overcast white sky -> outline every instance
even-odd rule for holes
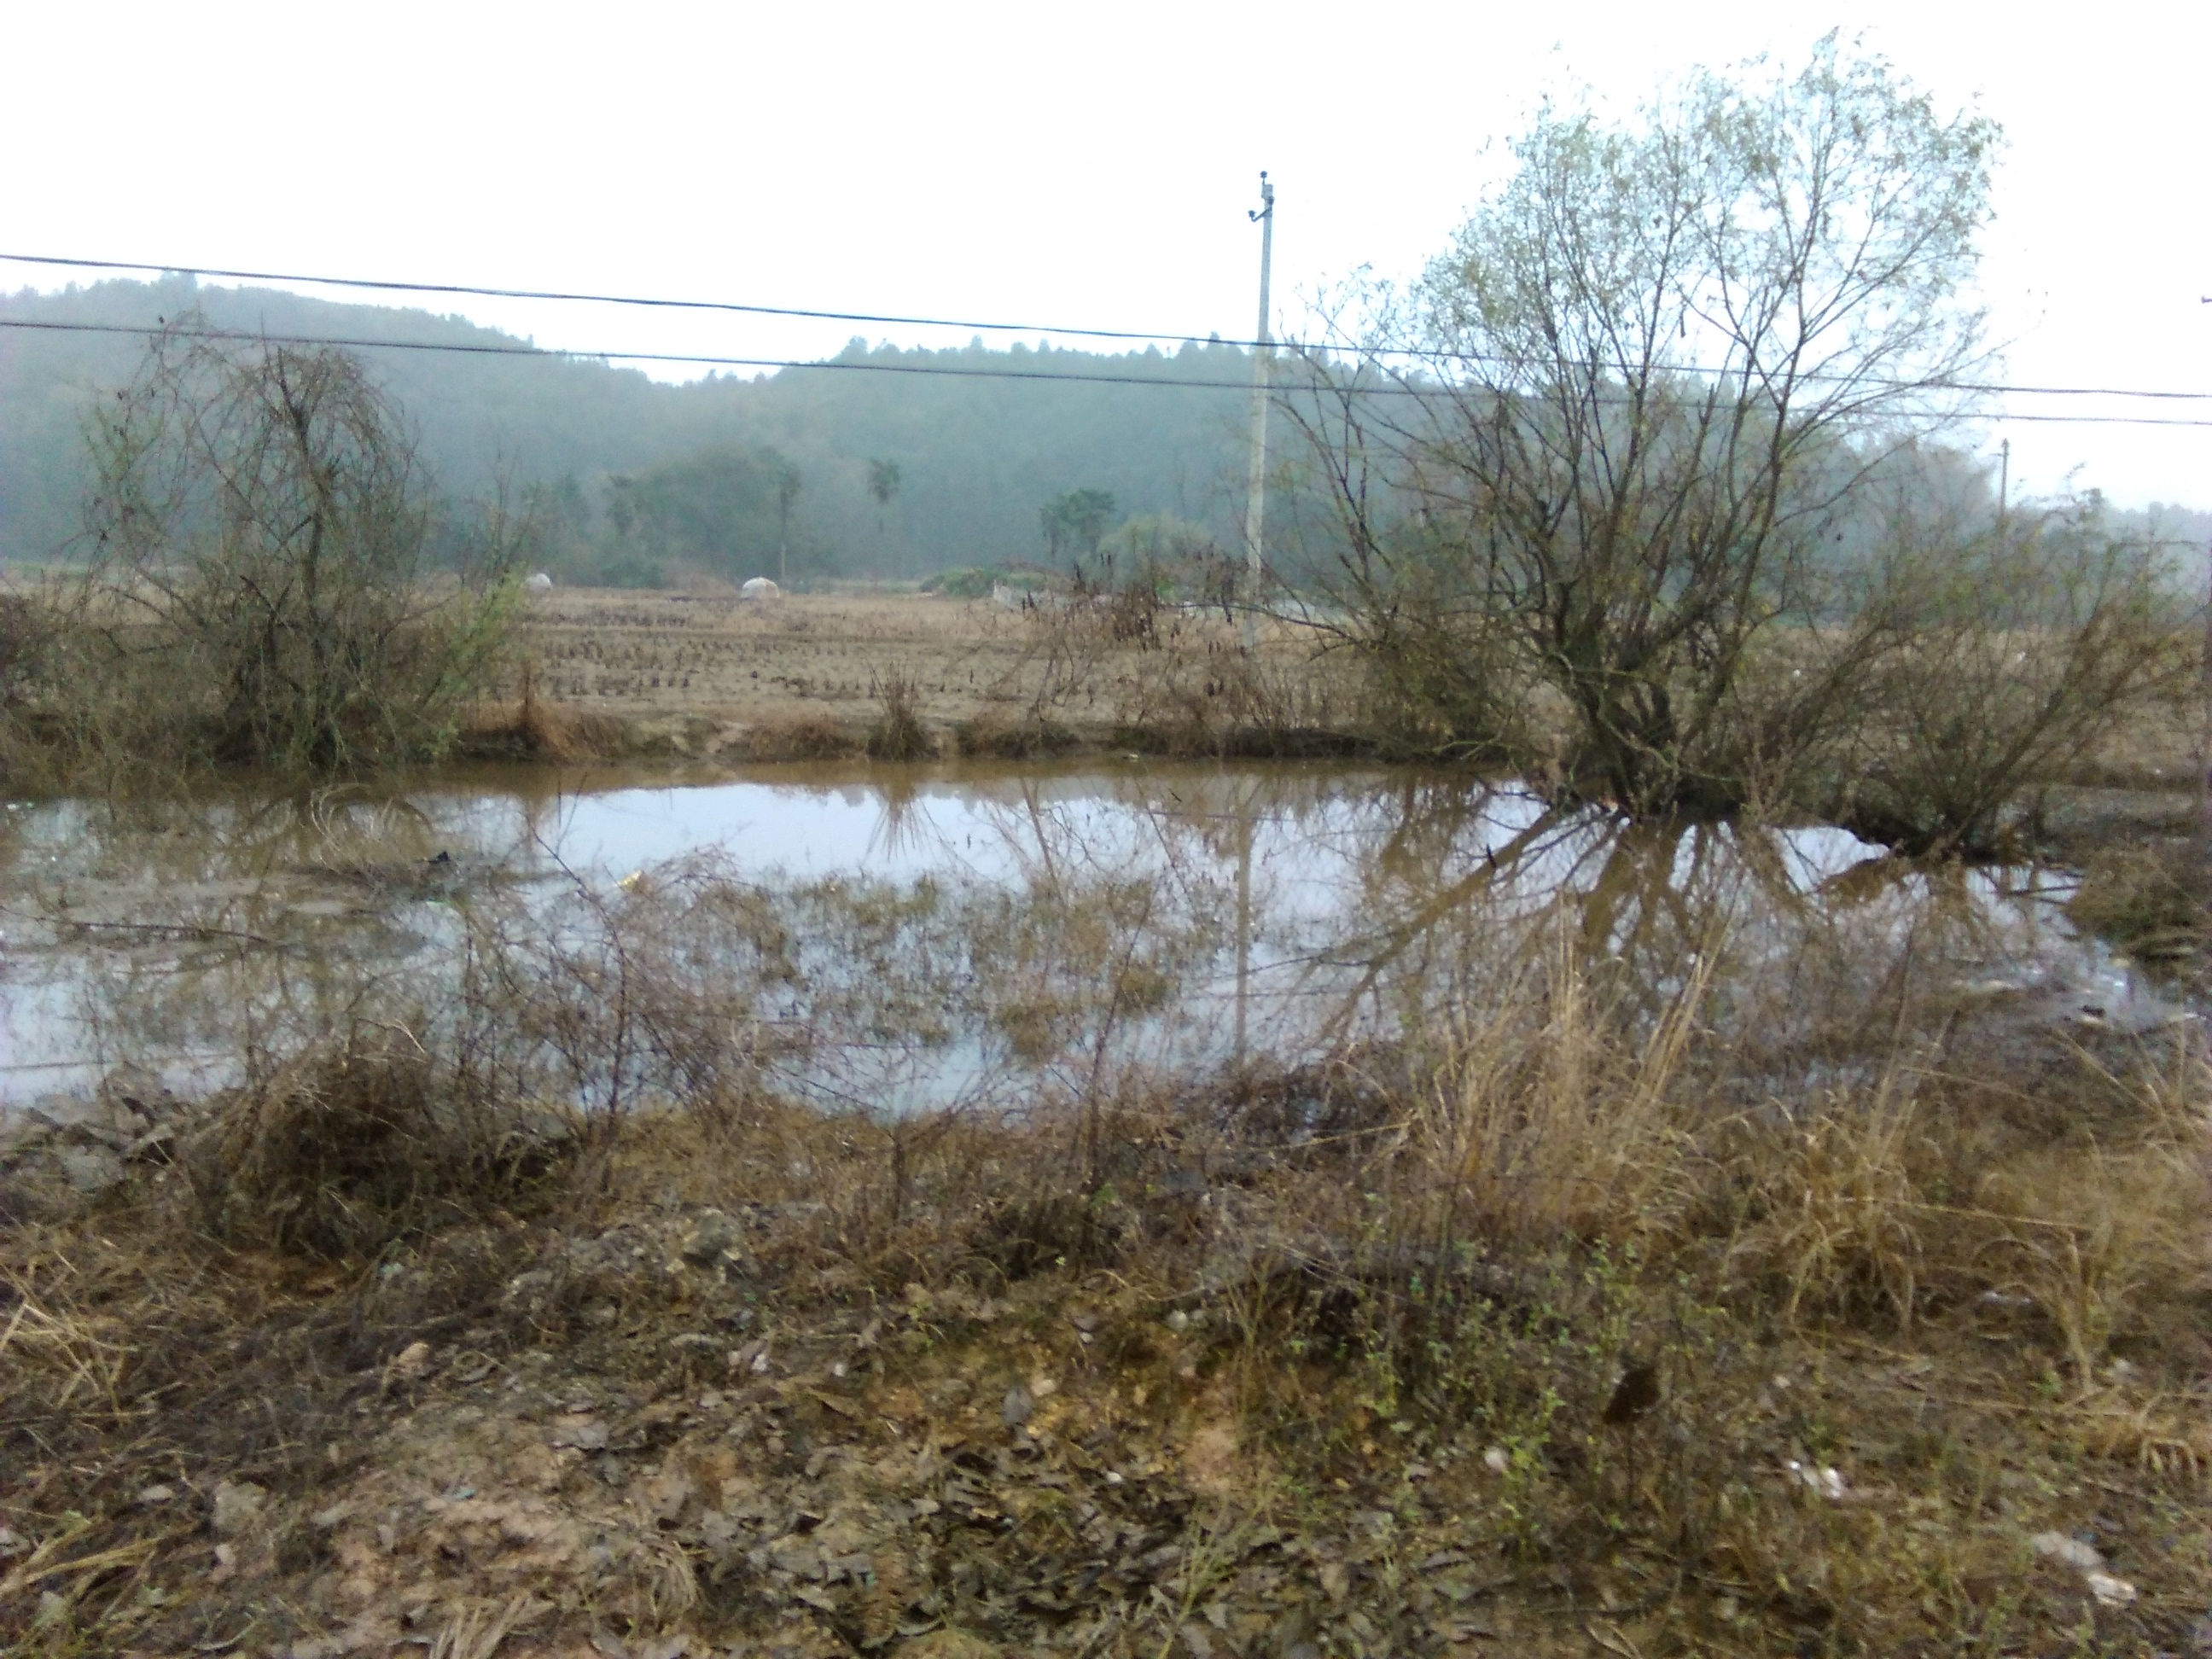
[[[1856,33],[1951,107],[1975,101],[2008,132],[1984,264],[1984,293],[2014,381],[2212,391],[2212,6],[2113,3],[2057,10],[1881,1],[1833,13],[1765,3],[1420,4],[807,5],[179,4],[9,5],[0,97],[0,251],[751,301],[775,304],[1243,336],[1255,321],[1256,170],[1267,167],[1281,189],[1276,263],[1279,312],[1295,328],[1301,295],[1362,265],[1404,276],[1442,246],[1542,92],[1585,83],[1626,104],[1680,69],[1771,51],[1793,58],[1830,26]],[[1989,431],[2013,440],[2015,477],[2040,489],[2075,477],[2130,505],[2160,499],[2212,506],[2212,429],[2019,424]],[[830,351],[850,332],[937,343],[922,334],[521,304],[439,303],[562,347],[786,356]],[[2073,411],[2212,416],[2207,404],[2079,406]],[[60,285],[65,274],[0,264],[0,287]]]

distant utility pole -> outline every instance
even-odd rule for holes
[[[2203,700],[2199,738],[2198,782],[2200,820],[2208,858],[2212,858],[2212,594],[2208,594],[2205,637],[2200,671]],[[2208,572],[2212,574],[2212,544],[2208,544]],[[2212,295],[2200,298],[2200,304],[2212,305]],[[2208,583],[2212,583],[2212,575],[2208,575]]]
[[[2002,540],[2007,520],[2008,505],[2009,441],[2008,437],[2001,444],[2000,501],[1998,513],[1998,528]]]
[[[1261,588],[1264,568],[1262,545],[1265,495],[1267,422],[1271,361],[1270,291],[1274,191],[1264,169],[1261,174],[1261,208],[1247,216],[1263,226],[1258,322],[1255,340],[1251,423],[1251,447],[1246,522],[1247,564],[1249,586],[1243,626],[1243,643],[1248,653],[1256,646],[1256,627],[1254,609]]]

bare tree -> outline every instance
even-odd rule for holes
[[[496,665],[507,611],[501,578],[510,515],[495,509],[476,536],[472,570],[434,569],[435,501],[398,412],[354,358],[336,349],[268,345],[240,352],[212,340],[189,318],[156,338],[134,381],[106,401],[90,434],[98,470],[87,514],[111,661],[119,671],[135,664],[160,673],[170,715],[216,757],[326,773],[439,750]]]
[[[1821,724],[1817,704],[1870,648],[1835,618],[1855,610],[1826,556],[1863,468],[1887,446],[1958,412],[1953,389],[1978,356],[1978,314],[1959,301],[1986,216],[1994,126],[1975,115],[1945,118],[1880,61],[1850,56],[1830,36],[1795,76],[1755,68],[1742,83],[1704,73],[1625,125],[1547,107],[1516,149],[1518,167],[1408,295],[1383,298],[1356,367],[1324,372],[1297,410],[1346,532],[1341,586],[1350,636],[1382,665],[1395,695],[1427,713],[1439,745],[1525,757],[1532,708],[1570,733],[1560,763],[1568,789],[1645,811],[1736,805]]]

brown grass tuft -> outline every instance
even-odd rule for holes
[[[921,718],[922,687],[912,672],[900,667],[871,674],[870,690],[878,707],[878,715],[866,739],[866,749],[870,758],[881,761],[906,762],[934,757],[938,744]]]
[[[805,711],[760,721],[751,727],[745,739],[745,753],[751,760],[765,762],[816,761],[850,758],[865,751],[866,744],[826,713]]]
[[[411,1039],[355,1039],[291,1060],[228,1102],[188,1146],[184,1164],[216,1237],[334,1260],[374,1253],[395,1238],[511,1205],[544,1173],[554,1153],[545,1135],[526,1133],[519,1113],[459,1087]]]

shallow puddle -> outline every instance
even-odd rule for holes
[[[446,777],[398,793],[215,800],[121,816],[82,802],[10,806],[0,831],[0,1108],[87,1092],[114,1066],[143,1066],[183,1093],[235,1077],[243,1060],[360,1018],[434,1022],[459,999],[465,965],[491,936],[573,942],[643,930],[700,985],[727,988],[718,1018],[750,1020],[778,1085],[888,1110],[994,1091],[1006,1097],[1108,1065],[1204,1068],[1248,1054],[1291,1060],[1362,1035],[1401,1035],[1459,1017],[1536,954],[1567,952],[1623,1004],[1659,1006],[1698,975],[1765,1042],[1811,1032],[1905,974],[1961,1006],[2003,1007],[2010,1018],[2141,1032],[2181,1017],[2135,969],[2066,924],[2064,875],[2028,869],[1921,872],[1832,828],[1627,830],[1600,816],[1560,818],[1529,793],[1424,772],[1337,766],[1122,763],[1061,767],[780,768],[735,781],[586,781],[522,770]],[[687,916],[743,898],[743,928],[687,932]]]

